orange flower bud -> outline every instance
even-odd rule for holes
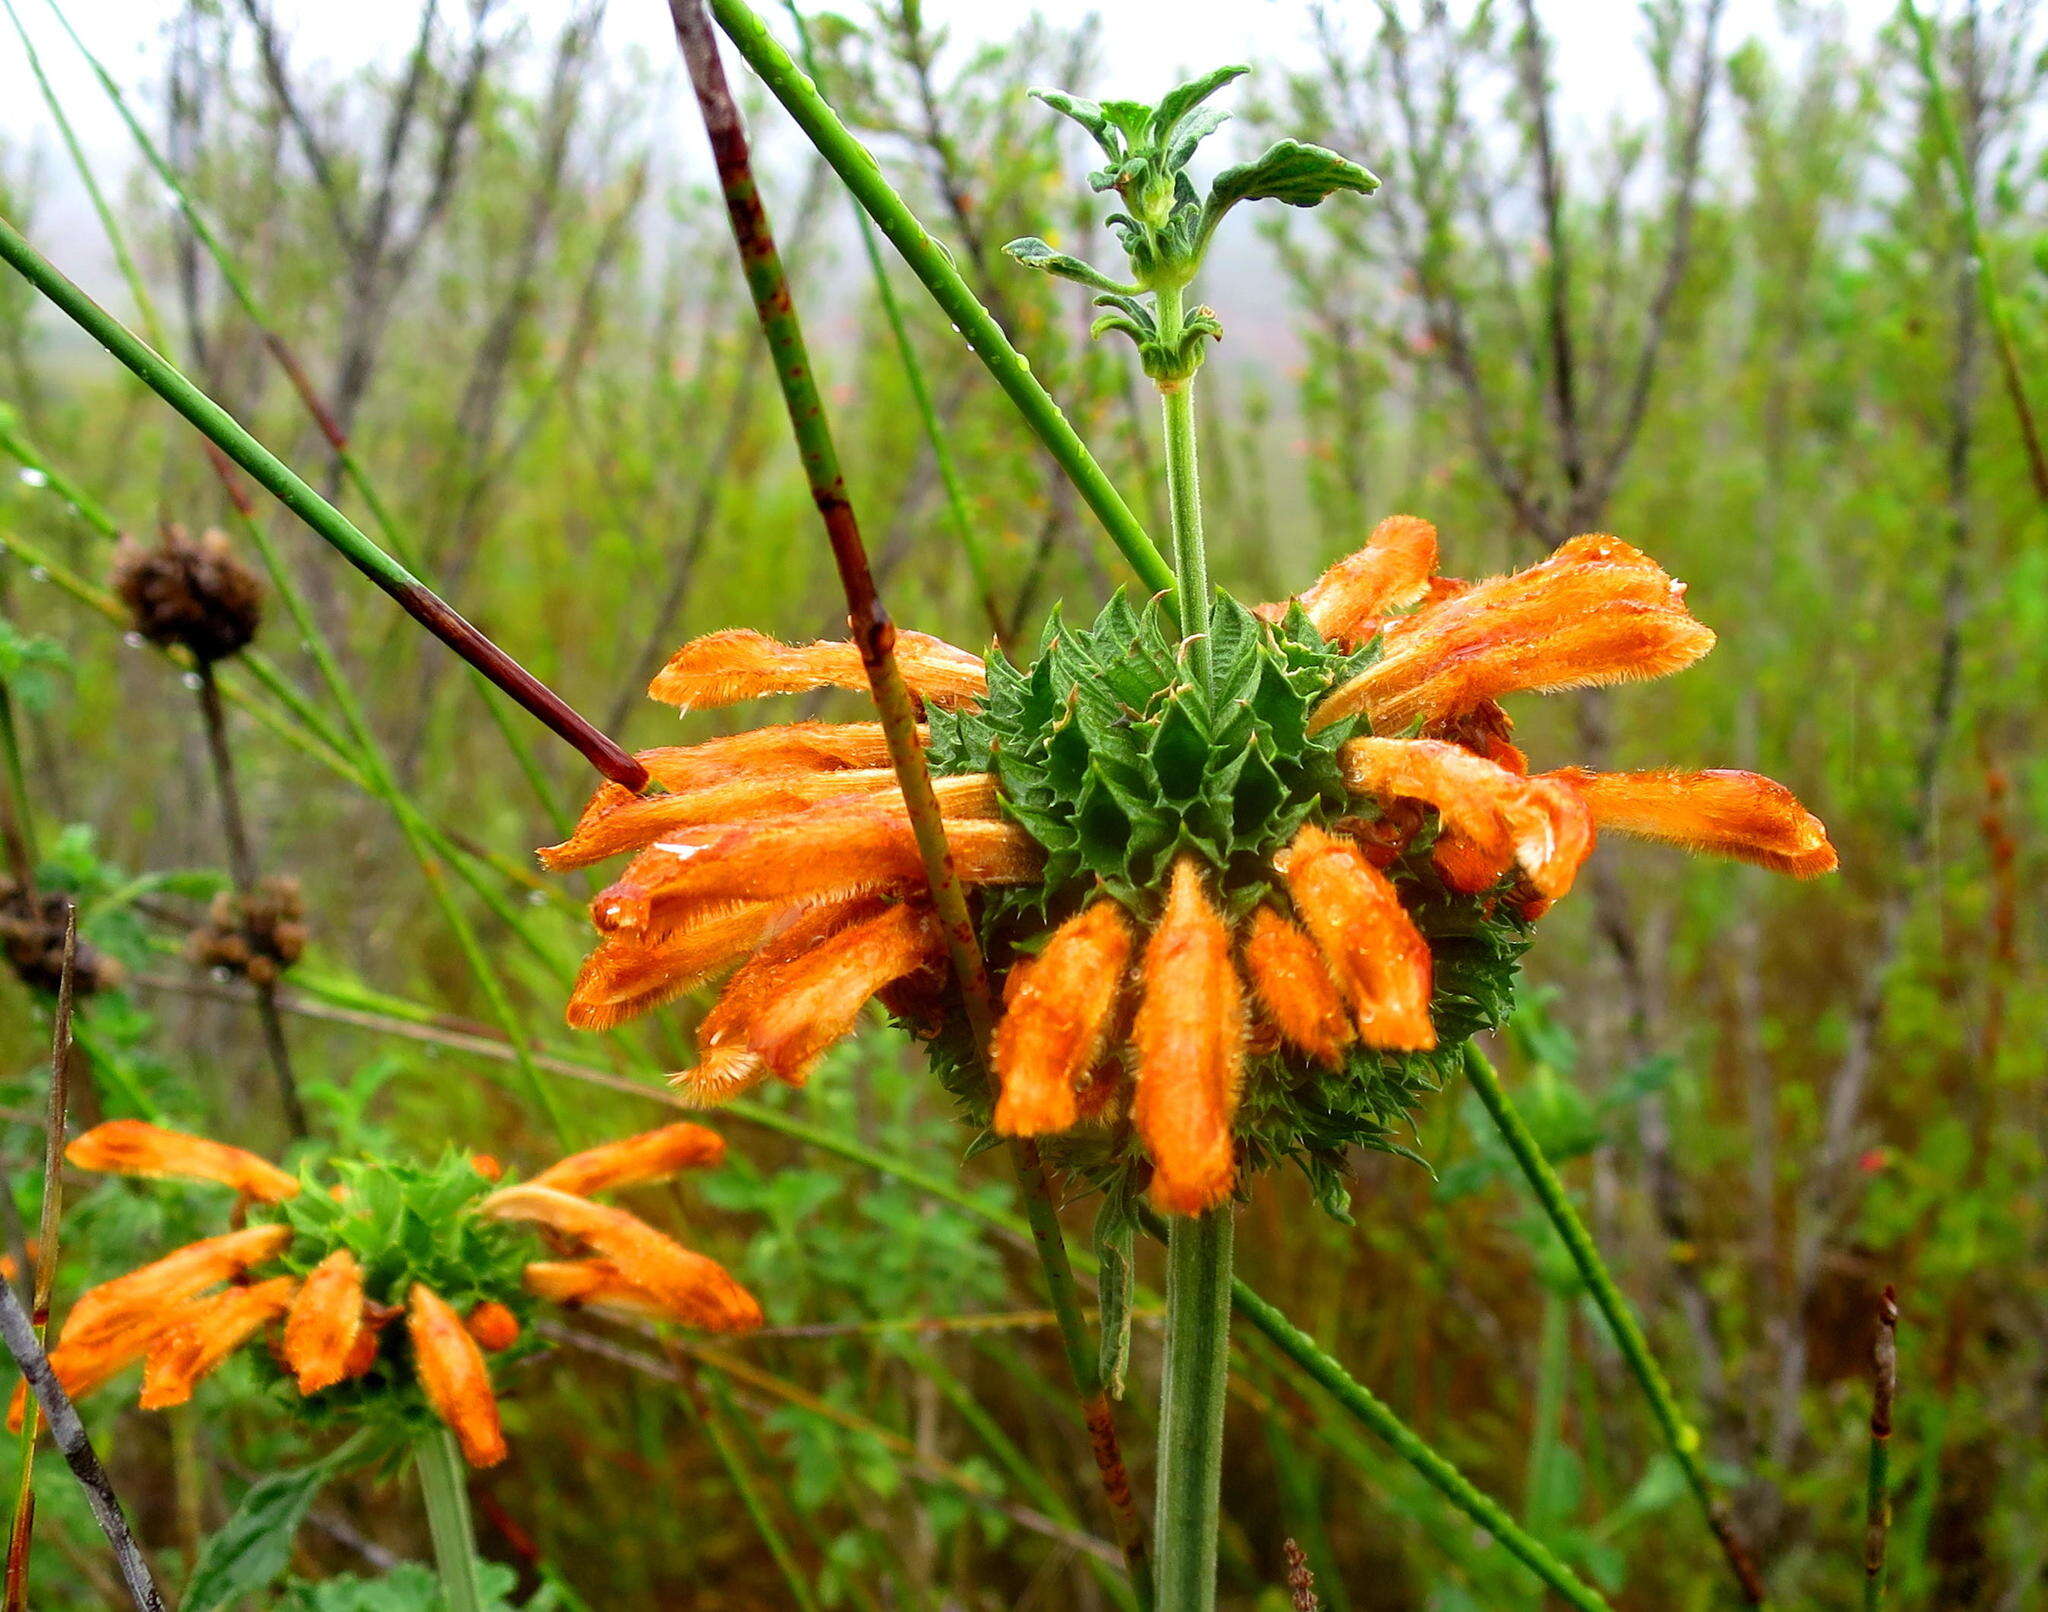
[[[1311,825],[1304,826],[1278,862],[1302,922],[1318,944],[1366,1046],[1388,1050],[1428,1050],[1436,1044],[1429,1012],[1432,966],[1428,945],[1407,915],[1391,882],[1368,862],[1362,850]]]
[[[546,1187],[524,1184],[500,1190],[484,1201],[481,1212],[490,1218],[534,1223],[578,1241],[608,1261],[624,1279],[650,1296],[672,1317],[710,1331],[735,1332],[758,1328],[763,1318],[758,1302],[718,1264],[685,1248],[627,1212]]]
[[[569,998],[565,1018],[571,1029],[604,1031],[646,1012],[698,986],[717,971],[756,946],[787,907],[780,902],[743,902],[710,905],[682,926],[654,939],[631,933],[606,935],[585,959]]]
[[[601,930],[660,933],[708,903],[741,900],[821,901],[901,885],[922,885],[923,865],[907,814],[876,804],[856,802],[821,806],[810,811],[741,826],[708,845],[656,846],[635,859],[619,880],[593,902],[593,917]],[[1043,865],[1043,853],[1023,829],[1003,821],[950,821],[945,834],[958,875],[968,884],[1012,884],[1034,879]]]
[[[758,696],[833,687],[866,691],[870,685],[858,648],[848,641],[827,641],[793,647],[749,629],[727,629],[685,643],[648,686],[651,697],[687,710],[719,706]],[[899,629],[895,641],[895,657],[910,691],[925,700],[946,705],[983,697],[987,689],[981,659],[923,633]]]
[[[477,1151],[470,1156],[471,1168],[488,1182],[495,1182],[501,1179],[505,1172],[504,1164],[494,1155]]]
[[[1253,994],[1283,1039],[1297,1050],[1334,1068],[1356,1036],[1320,950],[1303,929],[1263,903],[1254,911],[1243,949],[1243,960]]]
[[[252,1153],[226,1144],[163,1129],[136,1119],[106,1121],[78,1136],[66,1150],[65,1159],[80,1169],[155,1179],[209,1181],[232,1187],[246,1196],[269,1204],[293,1197],[301,1188],[296,1178]]]
[[[1439,741],[1368,738],[1348,742],[1339,753],[1347,788],[1377,797],[1418,798],[1437,809],[1446,827],[1464,843],[1454,844],[1438,862],[1452,886],[1472,892],[1490,887],[1511,860],[1520,862],[1537,892],[1553,899],[1567,892],[1592,845],[1592,829],[1584,806],[1572,792],[1547,780],[1525,778],[1459,746]]]
[[[1608,774],[1568,767],[1545,775],[1582,797],[1596,826],[1669,842],[1697,851],[1732,857],[1801,879],[1833,871],[1839,863],[1824,826],[1783,785],[1755,773],[1730,770],[1687,772],[1673,768]]]
[[[707,1053],[742,1051],[759,1062],[754,1068],[801,1086],[818,1058],[834,1042],[850,1032],[861,1008],[878,990],[938,960],[942,940],[928,909],[918,905],[857,903],[801,922],[773,946],[766,948],[737,973],[699,1030],[699,1047]]]
[[[716,1165],[724,1157],[725,1143],[720,1135],[699,1124],[680,1122],[570,1155],[532,1177],[534,1184],[582,1196],[666,1179],[682,1170]]]
[[[309,1395],[342,1381],[365,1325],[363,1274],[358,1260],[344,1247],[327,1255],[306,1278],[292,1302],[283,1334],[283,1363],[293,1372],[301,1395]]]
[[[1228,1196],[1235,1172],[1231,1126],[1243,1070],[1245,1032],[1242,988],[1232,962],[1230,930],[1208,901],[1193,857],[1177,860],[1166,907],[1147,944],[1142,966],[1142,994],[1131,1032],[1137,1070],[1133,1120],[1155,1166],[1150,1198],[1163,1213],[1194,1214],[1209,1209]]]
[[[1686,612],[1682,588],[1639,551],[1608,536],[1572,538],[1541,564],[1475,585],[1387,626],[1381,659],[1327,697],[1311,716],[1312,731],[1364,710],[1377,731],[1397,730],[1416,720],[1455,715],[1502,694],[1518,691],[1545,692],[1667,675],[1693,663],[1712,647],[1715,635]]]
[[[1005,1011],[993,1034],[991,1060],[1001,1088],[993,1125],[1000,1134],[1030,1136],[1068,1130],[1078,1121],[1077,1090],[1097,1060],[1119,1001],[1134,940],[1132,925],[1114,901],[1100,899],[1058,927],[1037,957],[1017,963],[1007,980]]]
[[[299,1284],[292,1278],[282,1276],[183,1304],[148,1349],[140,1404],[143,1409],[161,1409],[189,1402],[195,1386],[252,1337],[287,1312]]]
[[[480,1348],[488,1352],[497,1352],[511,1347],[518,1340],[521,1330],[518,1321],[509,1308],[499,1302],[486,1300],[473,1307],[465,1320],[465,1326]]]
[[[1394,515],[1379,522],[1362,548],[1331,566],[1299,599],[1316,628],[1327,639],[1349,644],[1363,642],[1379,629],[1381,618],[1422,598],[1438,559],[1437,533],[1432,523],[1413,516]]]
[[[415,1282],[409,1292],[406,1324],[414,1355],[416,1376],[432,1409],[455,1434],[466,1461],[478,1468],[493,1466],[508,1454],[487,1367],[477,1343],[451,1306],[424,1284]]]

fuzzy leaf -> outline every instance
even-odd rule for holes
[[[1008,256],[1023,265],[1103,292],[1129,293],[1137,289],[1117,281],[1082,260],[1058,251],[1038,237],[1025,237],[1009,242],[1003,249]]]

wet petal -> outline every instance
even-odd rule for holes
[[[1381,733],[1470,710],[1483,701],[1516,691],[1546,692],[1661,676],[1688,666],[1711,649],[1715,636],[1686,611],[1682,588],[1639,551],[1609,536],[1574,537],[1536,567],[1482,582],[1387,626],[1380,660],[1332,693],[1310,717],[1313,730],[1362,711]]]
[[[1229,1195],[1234,1175],[1234,1148],[1231,1127],[1243,1071],[1245,1033],[1242,988],[1232,962],[1230,930],[1208,901],[1195,860],[1184,855],[1176,864],[1167,905],[1146,946],[1142,968],[1142,993],[1131,1033],[1137,1083],[1132,1117],[1156,1168],[1149,1192],[1155,1206],[1165,1213],[1194,1214],[1212,1207]]]
[[[355,1256],[344,1247],[327,1255],[306,1278],[291,1305],[283,1335],[283,1357],[303,1396],[315,1393],[343,1380],[364,1328],[364,1293],[362,1269]]]
[[[287,1312],[299,1284],[292,1278],[283,1276],[185,1303],[148,1349],[140,1401],[141,1409],[160,1409],[188,1402],[196,1385],[227,1359],[233,1352]]]
[[[687,710],[719,706],[762,695],[802,692],[828,687],[866,691],[870,684],[856,645],[842,640],[791,646],[749,629],[731,629],[704,636],[682,646],[648,687],[651,697]],[[949,705],[982,698],[987,690],[982,660],[926,634],[899,629],[894,654],[910,691],[926,701]]]
[[[1310,619],[1326,639],[1351,644],[1369,639],[1389,613],[1416,603],[1426,592],[1438,559],[1437,529],[1429,522],[1413,516],[1396,515],[1379,522],[1364,547],[1334,564],[1299,598]]]
[[[1435,1032],[1429,1015],[1432,969],[1430,950],[1403,908],[1393,884],[1369,863],[1360,848],[1311,825],[1304,827],[1278,862],[1303,924],[1319,946],[1365,1045],[1386,1050],[1427,1050],[1435,1046]]]
[[[1026,1136],[1069,1130],[1078,1120],[1076,1092],[1096,1062],[1117,1009],[1135,937],[1129,918],[1116,902],[1100,899],[1056,929],[1038,956],[1018,963],[1010,972],[1003,1015],[994,1032],[990,1055],[1001,1088],[993,1123],[1000,1134]]]
[[[679,1122],[568,1156],[532,1177],[533,1183],[581,1196],[664,1180],[684,1170],[716,1165],[724,1157],[725,1143],[720,1134],[695,1123]]]
[[[1446,855],[1459,857],[1458,868],[1483,872],[1489,863],[1497,866],[1495,875],[1469,887],[1476,890],[1488,888],[1511,859],[1521,864],[1537,893],[1554,900],[1568,891],[1592,844],[1591,826],[1583,805],[1572,792],[1551,781],[1525,778],[1454,744],[1439,741],[1368,738],[1348,742],[1338,753],[1348,789],[1379,798],[1415,798],[1437,808],[1446,828],[1462,840]]]
[[[1834,871],[1838,861],[1824,826],[1783,785],[1755,773],[1730,770],[1691,772],[1674,769],[1611,773],[1569,768],[1543,775],[1583,797],[1597,827],[1670,842],[1692,850],[1733,857],[1802,879]]]
[[[628,1281],[648,1294],[671,1315],[710,1331],[735,1332],[758,1328],[763,1318],[757,1301],[717,1263],[682,1246],[629,1213],[546,1187],[525,1184],[501,1190],[484,1201],[481,1212],[492,1218],[533,1223],[572,1238],[608,1261]]]
[[[435,1414],[454,1432],[467,1463],[478,1468],[493,1466],[508,1454],[488,1370],[480,1348],[452,1307],[426,1285],[415,1282],[409,1292],[406,1324],[413,1350],[416,1376]]]
[[[698,986],[757,945],[788,910],[785,902],[763,901],[710,904],[686,923],[655,938],[632,933],[607,934],[585,960],[570,995],[565,1018],[571,1029],[603,1031],[645,1013]]]
[[[160,1128],[138,1120],[124,1119],[105,1122],[79,1135],[66,1150],[65,1159],[80,1169],[155,1179],[205,1181],[223,1184],[261,1202],[276,1203],[293,1196],[301,1189],[297,1178],[254,1154],[229,1145]]]
[[[1310,1057],[1335,1068],[1346,1049],[1357,1037],[1320,949],[1304,929],[1263,903],[1254,911],[1243,947],[1243,963],[1255,998],[1285,1042]]]

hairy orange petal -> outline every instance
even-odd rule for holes
[[[1714,634],[1687,613],[1680,586],[1639,551],[1609,536],[1574,537],[1538,566],[1480,583],[1387,626],[1381,659],[1328,696],[1310,717],[1313,730],[1363,710],[1381,732],[1459,713],[1500,695],[1518,691],[1547,692],[1665,675],[1689,665],[1713,647]]]
[[[1346,784],[1353,791],[1380,797],[1419,799],[1436,808],[1447,828],[1469,843],[1470,852],[1458,865],[1518,860],[1538,893],[1553,900],[1567,892],[1592,845],[1591,825],[1582,803],[1571,791],[1547,780],[1526,778],[1466,749],[1443,741],[1366,738],[1348,742],[1338,753]]]
[[[171,1308],[281,1253],[293,1240],[290,1226],[266,1223],[190,1244],[150,1264],[89,1290],[74,1303],[60,1331],[59,1343],[89,1350],[139,1326],[156,1327]]]
[[[497,1352],[511,1347],[519,1338],[521,1329],[517,1319],[509,1308],[497,1301],[485,1300],[474,1306],[464,1320],[465,1327],[481,1348],[488,1352]]]
[[[189,1402],[195,1386],[263,1328],[287,1313],[299,1284],[292,1277],[282,1276],[244,1287],[234,1287],[214,1296],[188,1301],[148,1349],[140,1404],[143,1409],[161,1409]]]
[[[624,1279],[654,1298],[669,1314],[709,1331],[742,1332],[759,1326],[763,1318],[758,1302],[717,1263],[689,1250],[627,1212],[542,1186],[523,1184],[498,1191],[484,1201],[481,1211],[490,1218],[534,1223],[576,1240],[607,1260]]]
[[[842,640],[791,646],[749,629],[728,629],[683,644],[648,687],[651,697],[687,710],[730,704],[751,697],[832,687],[866,691],[870,684],[856,645]],[[978,699],[987,693],[982,660],[926,634],[901,629],[895,637],[895,656],[909,689],[921,698],[944,705]]]
[[[592,820],[587,814],[568,841],[538,851],[541,863],[552,872],[579,868],[695,829],[735,824],[760,816],[792,814],[824,801],[894,791],[896,774],[885,768],[735,778],[687,792],[631,798]]]
[[[679,1122],[570,1155],[532,1177],[532,1183],[583,1196],[663,1180],[683,1170],[717,1165],[724,1157],[725,1142],[718,1133],[692,1122]]]
[[[1436,1044],[1429,1012],[1432,970],[1430,948],[1407,915],[1391,882],[1368,862],[1361,848],[1306,824],[1278,862],[1303,923],[1321,949],[1365,1045],[1386,1050],[1428,1050]]]
[[[1195,861],[1185,855],[1176,863],[1167,904],[1145,948],[1142,970],[1142,994],[1131,1031],[1137,1084],[1132,1117],[1156,1167],[1149,1192],[1154,1205],[1164,1213],[1195,1214],[1212,1207],[1228,1196],[1235,1172],[1231,1125],[1243,1072],[1245,1029],[1242,988],[1232,961],[1230,929],[1207,900]]]
[[[765,952],[739,973],[699,1030],[699,1047],[708,1052],[742,1052],[758,1062],[758,1069],[800,1086],[819,1057],[833,1043],[850,1032],[862,1006],[879,990],[937,960],[942,940],[927,908],[892,903],[814,937],[799,949],[797,943]],[[678,1079],[690,1085],[699,1084],[687,1073]],[[792,942],[810,939],[798,932]]]
[[[474,1467],[489,1467],[504,1459],[508,1453],[487,1366],[478,1344],[452,1306],[425,1284],[414,1282],[409,1290],[406,1323],[414,1355],[415,1374],[429,1403],[441,1420],[455,1433],[465,1459]]]
[[[65,1158],[79,1169],[156,1179],[209,1181],[225,1185],[261,1202],[274,1203],[292,1197],[301,1189],[297,1178],[256,1155],[234,1146],[163,1129],[135,1119],[107,1121],[81,1134],[66,1148]]]
[[[1839,863],[1824,826],[1782,785],[1759,774],[1732,770],[1689,772],[1676,769],[1607,773],[1569,768],[1543,775],[1582,796],[1596,826],[1674,843],[1692,850],[1733,857],[1802,879],[1833,871]]]
[[[1283,1038],[1299,1051],[1334,1068],[1356,1036],[1320,949],[1302,928],[1263,903],[1254,911],[1243,947],[1243,962],[1254,996]]]
[[[1064,1131],[1078,1122],[1076,1091],[1095,1063],[1116,1010],[1134,941],[1133,929],[1122,908],[1111,900],[1097,901],[1056,929],[1038,956],[1015,965],[1006,984],[1004,1013],[994,1032],[990,1056],[1001,1087],[993,1124],[1000,1134],[1026,1136]]]
[[[310,1395],[345,1379],[349,1362],[364,1328],[364,1292],[362,1268],[353,1253],[343,1247],[327,1255],[306,1278],[291,1305],[283,1335],[283,1361],[294,1374],[301,1395]]]
[[[1379,522],[1363,548],[1332,565],[1299,599],[1311,621],[1326,639],[1354,644],[1370,637],[1388,613],[1415,603],[1424,596],[1437,563],[1437,532],[1431,522],[1407,515],[1393,515]]]
[[[696,1323],[697,1313],[677,1314],[663,1307],[652,1295],[627,1280],[612,1263],[598,1258],[572,1261],[546,1261],[530,1263],[524,1270],[524,1286],[533,1296],[569,1308],[584,1307],[628,1319]]]
[[[568,1001],[565,1019],[570,1028],[591,1031],[606,1030],[663,1004],[696,987],[759,943],[788,909],[784,902],[765,901],[710,904],[682,925],[654,938],[634,933],[607,934],[584,960]]]
[[[806,813],[766,820],[731,831],[708,846],[658,846],[636,858],[619,880],[593,902],[592,911],[600,930],[660,932],[706,903],[739,900],[817,901],[923,882],[923,866],[907,814],[900,809],[857,802],[822,806]],[[1021,828],[1003,821],[950,821],[945,832],[957,874],[967,884],[1013,884],[1035,879],[1043,864],[1043,853]]]

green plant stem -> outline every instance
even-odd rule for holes
[[[1045,388],[941,248],[889,183],[878,161],[853,135],[744,0],[708,0],[716,22],[921,281],[1065,473],[1147,588],[1166,591],[1175,578],[1136,518]]]
[[[49,263],[10,223],[0,219],[0,255],[38,291],[76,323],[420,623],[578,752],[606,777],[636,791],[647,784],[646,769],[463,618],[367,536],[169,362],[101,308]]]
[[[731,1436],[732,1405],[723,1380],[714,1376],[708,1389],[700,1380],[695,1367],[678,1355],[677,1364],[685,1385],[684,1399],[707,1435],[791,1596],[791,1603],[802,1612],[817,1612],[817,1602],[810,1590],[809,1581]]]
[[[466,1483],[466,1469],[452,1433],[437,1427],[416,1440],[413,1452],[446,1612],[483,1612],[484,1605]]]
[[[1178,609],[1182,635],[1189,645],[1190,664],[1199,685],[1208,686],[1213,658],[1207,632],[1210,594],[1200,497],[1197,435],[1193,402],[1194,375],[1160,383],[1170,518]],[[1184,287],[1171,286],[1158,289],[1156,303],[1161,343],[1172,344],[1178,337],[1183,325]]]
[[[1233,1209],[1227,1204],[1202,1215],[1174,1217],[1168,1233],[1164,1370],[1158,1438],[1155,1529],[1158,1612],[1209,1612],[1215,1605],[1217,1548],[1232,1296]]]
[[[1469,1043],[1464,1057],[1467,1076],[1565,1247],[1645,1397],[1670,1452],[1679,1465],[1740,1588],[1751,1604],[1763,1604],[1763,1588],[1756,1568],[1715,1491],[1700,1458],[1700,1435],[1685,1417],[1627,1301],[1620,1292],[1557,1175],[1505,1091],[1496,1071],[1475,1043]]]
[[[0,764],[4,764],[8,811],[5,816],[9,834],[8,850],[20,864],[12,870],[25,890],[31,885],[39,856],[13,694],[4,683],[0,683]]]
[[[1927,91],[1930,109],[1957,188],[1957,198],[1983,310],[1989,326],[2038,500],[2048,506],[2048,454],[2043,445],[2010,317],[2001,289],[1993,246],[1982,226],[1974,174],[1939,67],[1935,29],[1913,0],[1902,0],[1903,12],[1914,32],[1917,62]]]
[[[850,633],[861,657],[924,870],[939,928],[976,1045],[984,1061],[996,1018],[995,997],[962,884],[955,869],[918,732],[915,704],[894,653],[896,629],[877,591],[785,270],[753,174],[749,145],[701,0],[669,0],[678,43],[692,79],[742,265],[815,505],[819,513],[846,600]],[[1048,1178],[1033,1141],[1014,1138],[1009,1147],[1119,1543],[1141,1601],[1146,1600],[1146,1548],[1130,1494],[1110,1403],[1103,1391]]]

